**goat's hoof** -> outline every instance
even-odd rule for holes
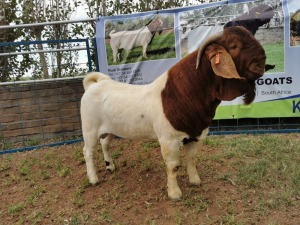
[[[193,177],[195,178],[190,178],[189,182],[190,182],[191,185],[195,186],[199,186],[201,183],[201,179],[198,177]]]
[[[110,174],[113,173],[114,170],[110,169],[111,168],[106,168],[106,173]]]
[[[182,195],[182,193],[180,189],[179,189],[175,191],[168,191],[168,196],[171,200],[178,201],[181,199]]]
[[[113,162],[105,161],[106,167],[106,172],[111,173],[115,170],[115,166]]]
[[[106,167],[106,172],[109,173],[113,173],[115,170],[115,166],[113,165],[114,166],[110,166]]]
[[[99,183],[99,180],[96,176],[96,178],[90,178],[89,180],[90,184],[95,185]]]

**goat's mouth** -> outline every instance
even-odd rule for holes
[[[250,71],[246,71],[244,74],[244,78],[248,79],[246,80],[254,81],[258,79],[264,75],[264,70],[263,70],[260,72],[255,72],[248,70]]]
[[[265,57],[264,59],[256,61],[251,62],[246,71],[245,75],[244,75],[246,79],[254,81],[262,77],[265,72]]]

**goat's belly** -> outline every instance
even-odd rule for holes
[[[143,118],[138,119],[133,122],[130,118],[127,118],[127,121],[121,120],[117,120],[109,122],[111,123],[104,125],[106,126],[101,129],[106,133],[111,133],[117,136],[124,138],[139,140],[140,139],[157,139],[157,137],[152,125],[144,121],[143,122]],[[128,121],[132,121],[129,124]]]
[[[130,50],[136,47],[138,47],[146,45],[151,41],[151,36],[146,36],[147,35],[143,36],[139,36],[138,38],[131,37],[133,38],[128,38],[126,41],[122,40],[121,44],[120,42],[120,46],[119,48],[121,49]]]

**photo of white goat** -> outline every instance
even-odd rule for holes
[[[141,54],[143,58],[147,59],[147,49],[149,44],[150,44],[156,33],[161,34],[163,30],[163,21],[158,18],[153,18],[149,22],[139,29],[133,30],[116,31],[115,29],[109,32],[110,42],[110,46],[112,50],[113,58],[113,62],[116,63],[121,61],[120,55],[123,50],[129,51],[133,49],[138,47],[142,47],[142,51]]]
[[[197,153],[196,143],[207,135],[209,126],[213,120],[217,107],[223,100],[230,101],[239,96],[244,96],[244,104],[250,104],[256,96],[255,89],[255,81],[261,77],[267,70],[274,67],[266,64],[266,57],[264,49],[249,31],[242,27],[230,27],[206,40],[199,49],[188,55],[151,83],[146,85],[135,85],[118,82],[113,80],[108,76],[98,72],[91,72],[84,79],[83,83],[85,91],[81,101],[81,115],[84,144],[83,150],[87,168],[87,175],[91,184],[95,184],[99,182],[93,159],[93,154],[96,150],[100,138],[106,167],[110,171],[115,171],[115,165],[109,151],[109,147],[115,136],[132,140],[151,139],[158,140],[166,167],[167,177],[167,188],[168,196],[172,199],[181,199],[182,193],[177,182],[177,175],[180,164],[180,156],[182,151],[186,153],[187,169],[190,184],[199,185],[200,180],[194,160]]]

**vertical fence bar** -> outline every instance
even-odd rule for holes
[[[98,59],[97,45],[96,38],[93,38],[94,53],[95,59],[94,57],[94,62],[96,67],[96,71],[100,71]]]
[[[92,65],[90,51],[89,40],[87,37],[86,42],[86,47],[87,51],[88,63],[89,71],[92,71]]]

